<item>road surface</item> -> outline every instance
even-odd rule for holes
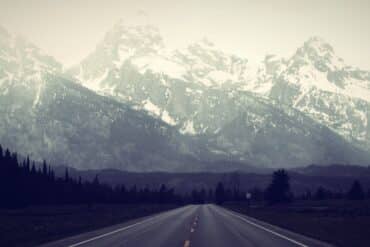
[[[330,246],[330,245],[303,236],[268,224],[246,216],[236,213],[214,205],[190,205],[187,206],[137,220],[68,238],[44,245],[42,247],[58,247],[62,246],[77,247],[150,247],[240,247],[256,247],[260,246],[275,247],[281,247]]]

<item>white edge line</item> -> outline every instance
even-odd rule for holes
[[[231,212],[231,211],[225,209],[225,210],[227,213],[232,215],[248,223],[249,224],[261,229],[262,229],[272,234],[289,241],[302,247],[308,247],[308,246],[297,241],[286,236],[269,229],[265,227],[255,223],[247,219],[246,218],[239,215]]]
[[[103,237],[109,236],[118,232],[120,232],[131,228],[142,224],[155,219],[160,216],[164,216],[162,212],[161,214],[154,216],[151,217],[142,221],[138,222],[128,226],[123,227],[107,233],[100,235],[94,237],[77,243],[70,245],[67,246],[70,247],[74,247],[82,245],[89,242],[94,241],[98,239],[105,238]],[[166,213],[171,212],[172,210],[168,211],[163,213]]]
[[[79,246],[92,241],[114,234],[118,232],[126,230],[135,226],[140,225],[147,222],[148,221],[152,220],[158,216],[156,216],[151,218],[150,218],[140,222],[138,222],[134,224],[121,228],[118,229],[101,235],[96,236],[92,238],[70,245],[68,246],[70,247],[74,247]]]

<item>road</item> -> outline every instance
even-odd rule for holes
[[[148,246],[153,247],[239,247],[256,247],[260,246],[275,247],[280,247],[331,246],[321,242],[268,224],[257,220],[225,209],[214,205],[191,205],[187,206],[137,220],[68,238],[44,245],[42,247],[58,247],[62,246],[77,247],[144,247]]]

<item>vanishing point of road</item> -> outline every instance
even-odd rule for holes
[[[189,205],[152,216],[139,219],[121,224],[71,237],[43,245],[43,247],[59,247],[63,246],[76,247],[185,247],[298,247],[306,247],[310,246],[318,247],[331,245],[277,227],[214,205]]]

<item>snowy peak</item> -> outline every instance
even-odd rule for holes
[[[213,69],[220,70],[227,72],[232,72],[233,68],[229,66],[239,62],[240,64],[247,63],[248,60],[235,56],[236,55],[227,54],[220,50],[211,42],[206,39],[204,39],[199,42],[189,45],[187,49],[183,53],[184,56],[188,56],[188,58],[191,62],[191,65],[197,64],[198,62]]]
[[[370,80],[369,73],[352,67],[345,64],[343,60],[336,55],[333,48],[321,38],[313,37],[304,43],[291,58],[281,63],[283,69],[275,71],[271,81],[266,80],[263,84],[265,87],[272,85],[268,96],[279,102],[290,106],[306,114],[322,124],[329,127],[348,140],[360,143],[360,147],[370,149],[370,130],[369,126],[370,98]]]
[[[111,166],[134,170],[153,170],[157,169],[174,170],[197,159],[204,161],[223,160],[227,159],[248,161],[257,165],[304,165],[312,163],[325,164],[333,162],[367,162],[370,158],[357,148],[353,148],[354,143],[370,147],[370,134],[369,121],[370,103],[354,97],[369,98],[369,73],[337,66],[333,50],[320,40],[312,39],[304,44],[292,58],[286,60],[269,54],[259,66],[252,66],[247,59],[221,51],[211,41],[203,40],[190,45],[184,49],[173,51],[166,48],[158,29],[148,25],[129,25],[119,22],[105,37],[93,53],[71,72],[85,86],[108,97],[101,97],[74,83],[59,76],[41,77],[44,73],[59,73],[60,65],[31,44],[0,29],[0,98],[1,102],[0,127],[0,137],[24,153],[33,153],[44,158],[53,157],[68,164],[72,160],[81,166]]]
[[[306,52],[313,55],[314,56],[326,57],[327,56],[333,56],[334,52],[334,51],[333,47],[322,38],[317,36],[315,36],[310,38],[304,43],[304,45],[303,46]]]
[[[121,21],[116,24],[112,30],[108,32],[103,41],[99,44],[94,52],[82,62],[79,68],[74,68],[72,72],[85,86],[96,91],[101,92],[113,91],[123,82],[118,80],[112,83],[112,77],[119,78],[121,72],[134,69],[142,75],[147,73],[157,76],[164,77],[170,80],[175,79],[202,87],[216,87],[233,86],[252,79],[255,72],[249,64],[248,60],[219,50],[213,43],[206,39],[196,42],[181,50],[171,50],[166,48],[165,43],[158,29],[149,25],[129,25]]]
[[[106,36],[94,52],[84,60],[74,74],[87,87],[101,94],[108,95],[125,102],[129,102],[137,106],[139,110],[145,110],[169,124],[177,127],[184,133],[195,134],[217,132],[222,123],[216,124],[214,119],[210,120],[212,113],[222,109],[233,112],[221,119],[226,122],[231,120],[237,113],[230,109],[236,107],[229,102],[236,100],[235,92],[250,92],[269,101],[271,105],[280,104],[294,108],[335,131],[348,140],[364,143],[370,147],[370,130],[368,126],[370,99],[370,72],[360,70],[346,65],[341,58],[336,55],[333,47],[320,37],[309,38],[290,58],[284,58],[274,55],[267,55],[261,63],[253,64],[245,58],[222,51],[213,43],[206,39],[193,43],[182,49],[170,50],[165,46],[165,42],[157,28],[147,25],[130,25],[120,21]],[[202,112],[206,105],[211,107],[207,112]],[[225,98],[225,104],[220,103]]]
[[[251,69],[248,63],[248,60],[232,54],[228,54],[217,48],[213,43],[206,39],[190,44],[187,48],[180,50],[176,50],[174,53],[174,60],[187,69],[187,77],[190,82],[197,83],[203,86],[216,88],[220,87],[229,86],[242,83],[247,80],[247,76],[253,73],[249,73]]]
[[[60,74],[62,70],[62,66],[53,58],[47,55],[38,48],[24,39],[18,36],[15,36],[7,32],[4,28],[0,28],[0,93],[6,93],[9,87],[17,85],[24,85],[28,87],[38,88],[40,83],[46,74]]]
[[[334,71],[343,69],[344,66],[343,59],[336,56],[333,47],[323,39],[319,37],[312,37],[305,42],[302,47],[299,48],[294,55],[291,60],[295,65],[306,65],[304,64],[312,65],[316,69],[322,72]]]
[[[149,25],[141,25],[129,26],[124,24],[126,23],[122,22],[117,23],[111,31],[107,33],[104,42],[107,45],[112,45],[112,48],[125,49],[131,49],[139,55],[155,52],[159,50],[164,48],[164,43],[161,35],[159,31],[156,27]]]
[[[143,74],[150,70],[155,73],[162,68],[171,67],[165,55],[165,46],[161,35],[158,29],[150,25],[129,25],[123,21],[120,21],[107,33],[103,40],[99,43],[94,52],[81,62],[80,66],[74,67],[70,71],[79,81],[89,88],[100,93],[113,90],[118,85],[110,83],[108,86],[104,83],[112,77],[118,78],[121,70],[127,69],[129,66],[133,67]],[[176,68],[176,65],[171,66]]]
[[[307,91],[313,88],[327,92],[344,95],[348,97],[361,99],[366,101],[370,101],[370,97],[369,82],[367,77],[367,73],[346,65],[343,60],[335,54],[333,48],[321,38],[313,37],[304,43],[291,58],[286,61],[286,68],[277,76],[282,80],[288,83],[294,84],[302,90]]]

